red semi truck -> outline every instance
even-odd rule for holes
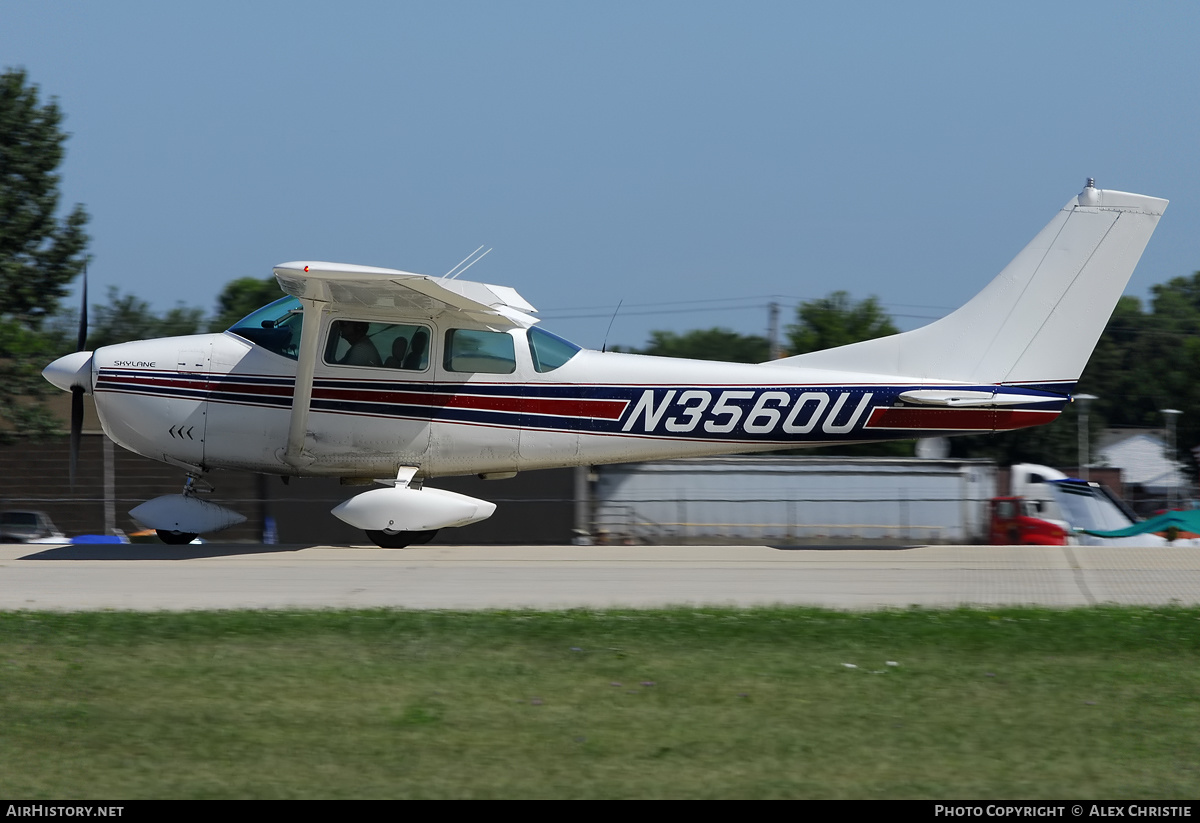
[[[1044,501],[1019,497],[998,497],[991,500],[989,542],[994,545],[1067,545],[1069,534],[1063,521],[1046,520],[1043,516]]]

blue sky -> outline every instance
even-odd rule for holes
[[[63,178],[64,203],[83,202],[92,214],[93,296],[112,284],[164,310],[178,302],[210,309],[223,283],[240,276],[267,277],[273,264],[298,259],[334,260],[442,275],[481,243],[496,249],[465,276],[514,287],[543,313],[548,329],[598,348],[616,303],[624,301],[608,342],[640,346],[651,330],[720,326],[764,334],[771,298],[786,306],[842,288],[859,298],[875,294],[906,328],[954,308],[985,284],[1092,175],[1100,186],[1166,197],[1172,202],[1128,290],[1144,298],[1152,284],[1200,270],[1200,74],[1195,61],[1200,5],[1157,3],[1043,3],[386,2],[45,3],[3,0],[0,4],[0,67],[24,66],[45,95],[57,95],[71,133]]]

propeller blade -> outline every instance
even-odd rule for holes
[[[80,449],[84,410],[84,391],[82,387],[75,386],[71,388],[72,394],[70,429],[70,452],[69,475],[72,488],[75,486],[78,460]]]
[[[84,388],[74,385],[71,389],[72,394],[69,448],[69,475],[71,487],[75,487],[84,413]],[[82,284],[82,301],[76,351],[85,351],[87,336],[87,281],[88,267],[85,259]]]

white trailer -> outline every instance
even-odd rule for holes
[[[974,543],[987,541],[989,499],[996,494],[996,466],[991,460],[774,456],[750,456],[694,459],[597,467],[591,487],[592,505],[591,531],[596,539],[625,542],[722,543],[750,541],[758,543],[869,542]]]

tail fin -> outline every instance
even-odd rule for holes
[[[1083,192],[1071,200],[1016,258],[972,300],[953,313],[925,327],[900,334],[774,361],[778,365],[894,375],[919,379],[961,381],[976,384],[1073,382],[1079,378],[1168,201],[1124,192],[1095,189],[1090,179]]]

